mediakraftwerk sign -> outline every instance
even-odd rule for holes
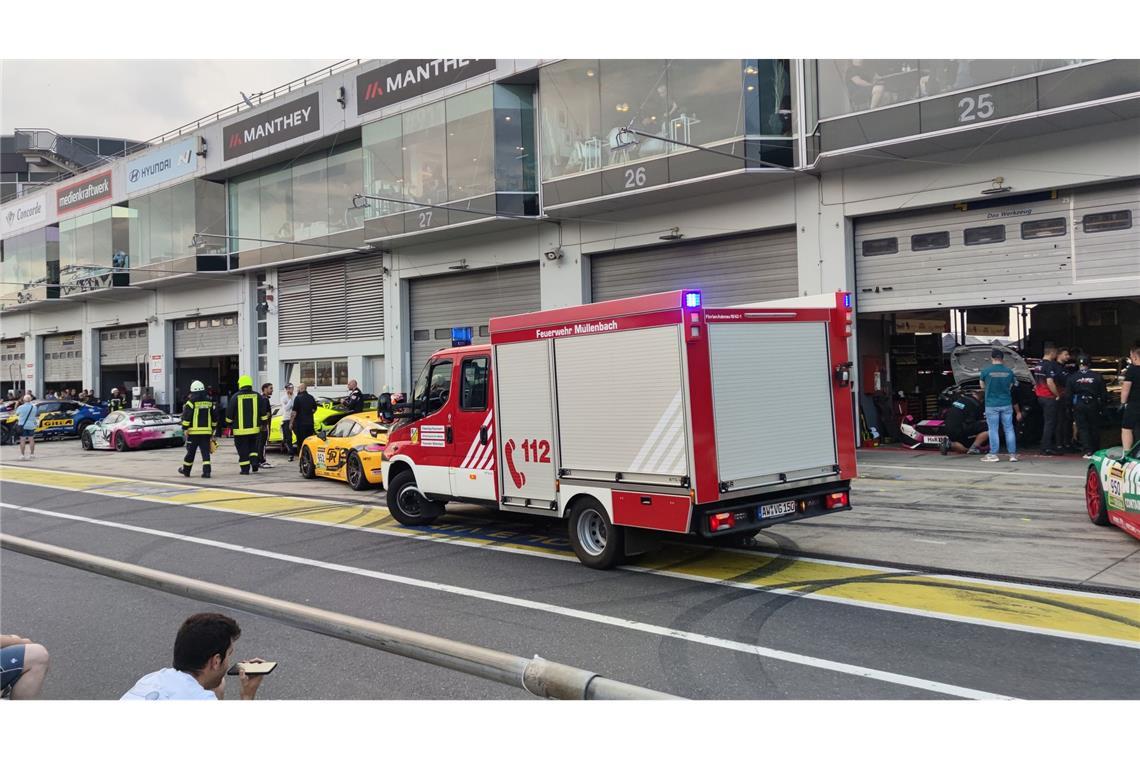
[[[17,230],[43,223],[47,218],[47,193],[37,193],[5,206],[0,213],[0,234],[6,235]]]
[[[228,160],[320,130],[319,93],[312,94],[225,127],[223,131],[223,159]]]
[[[106,171],[62,188],[56,191],[57,205],[57,213],[62,214],[111,198],[112,194],[112,171]]]
[[[197,169],[197,158],[195,154],[196,138],[190,138],[150,150],[127,164],[126,190],[128,194],[149,188],[165,181],[192,174]]]
[[[496,59],[434,59],[430,60],[400,60],[360,75],[356,79],[358,114],[364,114],[447,86],[496,69]]]

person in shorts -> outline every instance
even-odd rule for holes
[[[0,635],[0,691],[14,700],[37,699],[41,691],[48,669],[50,657],[47,649],[42,645],[17,635]]]
[[[20,455],[20,460],[34,459],[35,440],[34,435],[38,422],[37,410],[30,395],[25,395],[20,406],[16,410]],[[25,454],[25,446],[30,447],[26,456]]]

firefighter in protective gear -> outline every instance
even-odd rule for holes
[[[253,390],[253,380],[247,375],[243,375],[238,380],[239,391],[230,397],[225,420],[227,425],[231,428],[239,459],[240,471],[243,475],[259,471],[258,440],[262,426],[268,423],[270,412],[268,402],[259,394]]]
[[[122,410],[125,406],[124,400],[120,394],[120,391],[117,387],[112,389],[110,398],[108,401],[108,408],[110,412]]]
[[[216,422],[213,402],[207,398],[204,383],[195,380],[191,385],[191,393],[183,408],[181,424],[186,438],[186,454],[183,464],[179,469],[180,474],[190,478],[196,451],[200,450],[203,467],[202,478],[211,478],[211,441]]]

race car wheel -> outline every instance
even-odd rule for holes
[[[392,516],[402,525],[413,526],[430,525],[445,511],[440,503],[426,498],[418,489],[412,470],[403,470],[392,478],[387,493],[387,506]]]
[[[314,462],[311,453],[308,448],[303,448],[301,453],[300,460],[299,469],[302,476],[307,479],[312,479],[316,477]]]
[[[570,543],[579,560],[586,566],[596,569],[609,569],[620,563],[624,558],[624,529],[613,526],[605,510],[599,502],[591,497],[583,497],[576,502],[570,513],[568,530]]]
[[[82,448],[88,451],[93,450],[93,445],[90,436],[82,433],[80,437]]]
[[[358,455],[353,451],[349,457],[346,467],[346,478],[348,483],[353,490],[359,491],[366,490],[370,485],[364,474],[363,467]]]
[[[1104,526],[1109,524],[1108,508],[1101,485],[1099,474],[1094,466],[1089,469],[1086,481],[1086,506],[1090,520],[1097,525]]]
[[[78,424],[77,431],[78,435],[82,438],[85,430],[93,423],[89,420],[86,420]]]
[[[126,441],[125,437],[120,434],[115,434],[115,447],[118,452],[125,452],[129,450],[129,447]]]

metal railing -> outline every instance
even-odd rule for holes
[[[110,163],[111,157],[102,155],[78,142],[73,138],[45,128],[33,128],[31,129],[14,129],[14,135],[17,152],[36,151],[52,153],[72,165],[72,170],[77,173],[101,163]]]
[[[535,657],[530,659],[469,644],[290,602],[5,534],[0,534],[0,547],[75,568],[204,602],[242,610],[284,623],[290,626],[333,637],[522,689],[530,694],[545,698],[583,700],[623,700],[680,699],[673,695],[606,678],[589,671]]]
[[[145,144],[125,150],[114,156],[127,155],[132,152],[179,137],[196,130],[209,123],[217,121],[273,99],[327,78],[346,69],[359,65],[366,59],[345,59],[279,86],[269,91],[249,95],[248,97],[253,106],[249,105],[244,101],[228,106],[148,140]]]

